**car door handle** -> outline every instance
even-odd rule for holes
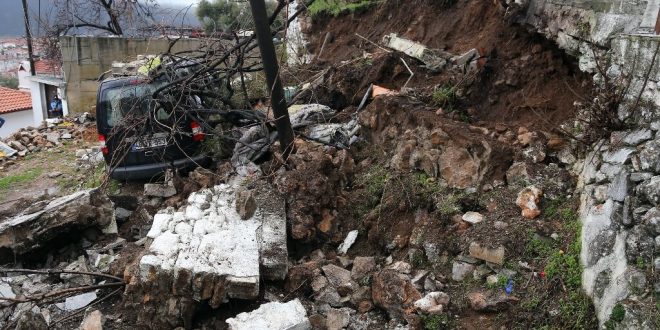
[[[145,151],[144,154],[145,156],[149,157],[154,155],[154,152],[152,151]]]

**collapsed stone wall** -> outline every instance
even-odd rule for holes
[[[237,177],[230,183],[192,193],[188,198],[187,204],[178,210],[170,208],[159,211],[148,234],[148,248],[134,267],[128,268],[125,306],[138,310],[138,324],[146,328],[173,328],[179,326],[191,328],[193,316],[197,309],[206,304],[214,309],[230,299],[243,299],[252,300],[258,298],[260,280],[283,280],[287,273],[287,258],[285,204],[283,197],[267,186],[252,182],[248,178]]]
[[[594,74],[594,80],[598,83],[602,77],[594,56],[608,57],[610,64],[605,73],[610,77],[628,76],[629,85],[617,115],[627,121],[627,129],[613,132],[608,140],[598,141],[583,160],[578,188],[581,192],[582,247],[581,260],[584,267],[583,288],[592,297],[601,325],[609,320],[613,309],[618,305],[624,308],[625,315],[620,327],[625,328],[652,328],[657,319],[653,297],[660,293],[660,278],[656,272],[660,267],[660,259],[657,252],[660,248],[660,136],[660,57],[657,53],[660,45],[660,38],[654,31],[660,8],[660,0],[638,1],[599,1],[529,0],[524,14],[517,18],[519,23],[527,24],[579,59],[580,69]]]

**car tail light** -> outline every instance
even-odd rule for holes
[[[98,137],[99,141],[99,145],[101,150],[104,155],[107,155],[109,152],[108,148],[106,145],[106,139],[104,135],[103,134],[99,134]]]
[[[194,141],[203,141],[204,139],[204,134],[202,128],[197,122],[193,121],[192,121],[190,125],[192,130],[193,138]]]

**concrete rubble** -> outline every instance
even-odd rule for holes
[[[299,300],[295,299],[286,303],[274,302],[263,304],[257,309],[251,312],[240,313],[235,317],[226,320],[230,330],[249,330],[262,329],[285,330],[306,330],[311,329],[311,325],[307,317],[307,312]]]
[[[436,72],[441,71],[447,68],[455,68],[459,69],[463,72],[472,72],[477,70],[484,65],[485,61],[477,49],[472,49],[460,55],[455,55],[441,50],[429,48],[424,45],[405,38],[399,37],[396,33],[392,33],[383,37],[383,44],[388,47],[404,53],[423,62],[428,69]]]
[[[187,205],[177,210],[170,208],[159,211],[154,217],[152,226],[147,236],[151,241],[145,255],[141,257],[135,285],[128,291],[135,291],[134,298],[136,303],[142,300],[141,296],[166,295],[179,307],[173,310],[159,304],[143,309],[139,320],[146,322],[156,316],[171,324],[189,325],[191,315],[186,313],[194,302],[208,301],[211,307],[216,308],[229,299],[257,299],[259,292],[260,283],[263,279],[274,280],[283,280],[287,273],[286,224],[284,201],[280,195],[264,185],[251,187],[245,178],[237,177],[229,184],[223,184],[193,193],[188,197]],[[237,210],[238,192],[245,189],[251,190],[257,206],[253,216],[243,220]],[[158,285],[162,280],[171,283],[171,289]]]
[[[114,215],[114,203],[98,189],[87,189],[49,201],[44,201],[39,204],[25,210],[21,213],[0,223],[0,248],[7,248],[15,253],[20,254],[45,246],[53,239],[73,228],[80,228],[95,227],[100,229],[105,233],[116,233],[117,227]]]

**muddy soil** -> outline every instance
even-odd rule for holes
[[[486,126],[498,122],[538,129],[553,127],[573,116],[573,102],[582,100],[590,85],[590,77],[580,72],[574,60],[541,36],[527,32],[524,27],[510,25],[503,20],[501,11],[492,2],[479,0],[459,1],[449,8],[431,5],[432,1],[418,0],[405,2],[387,1],[362,12],[336,17],[316,17],[309,26],[311,53],[317,54],[327,34],[331,36],[323,51],[321,59],[317,64],[318,69],[332,64],[339,72],[341,83],[337,91],[329,91],[330,95],[321,94],[317,97],[341,108],[347,104],[357,105],[370,82],[392,89],[400,89],[409,77],[408,71],[398,57],[403,57],[409,64],[420,64],[416,60],[406,56],[387,54],[381,49],[357,36],[356,33],[378,44],[384,36],[393,33],[431,47],[459,54],[475,48],[488,55],[486,68],[465,91],[459,106],[475,122],[483,121]],[[443,86],[462,86],[465,78],[447,74],[434,74],[415,65],[410,65],[415,75],[408,86],[427,99],[434,90]],[[372,53],[375,59],[360,59],[364,52]],[[346,64],[341,61],[350,61],[363,65]]]

